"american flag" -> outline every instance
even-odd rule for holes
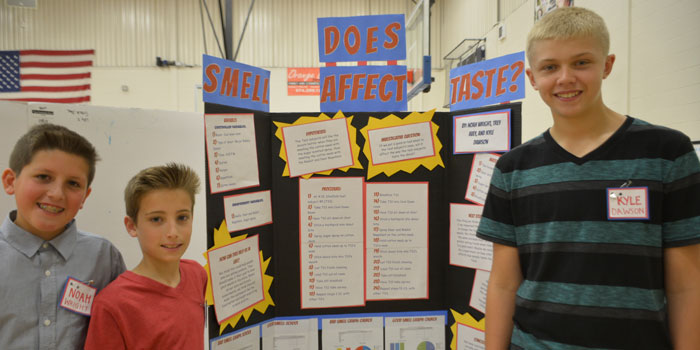
[[[19,51],[0,51],[0,100],[63,103],[78,103],[90,101],[90,82],[94,56],[94,50],[21,50]]]

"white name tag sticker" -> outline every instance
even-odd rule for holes
[[[624,187],[620,188],[607,188],[608,216],[608,220],[649,220],[649,212],[648,187]]]
[[[97,289],[75,279],[71,277],[68,277],[64,290],[60,300],[60,306],[68,310],[82,315],[89,316],[91,315],[91,308]]]

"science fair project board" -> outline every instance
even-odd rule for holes
[[[502,152],[520,143],[520,104],[507,104],[453,113],[436,112],[312,113],[265,113],[206,103],[205,108],[207,163],[207,221],[209,267],[214,285],[209,319],[212,348],[242,343],[239,338],[251,337],[257,349],[309,349],[312,343],[317,349],[376,348],[376,340],[398,331],[393,341],[387,340],[384,348],[390,349],[393,344],[431,344],[445,350],[459,327],[463,333],[480,332],[477,320],[483,320],[485,287],[490,267],[490,245],[474,237],[494,162]],[[408,328],[426,336],[409,335]],[[445,326],[457,328],[446,333]],[[461,127],[477,133],[461,132]],[[434,331],[443,337],[433,338]]]
[[[320,113],[270,113],[266,101],[269,72],[234,62],[205,57],[204,80],[208,226],[209,315],[211,349],[476,349],[483,348],[485,286],[488,280],[491,246],[474,238],[495,161],[503,153],[520,143],[521,105],[503,102],[521,97],[523,53],[457,71],[451,78],[453,100],[452,112],[406,112],[406,67],[395,63],[405,57],[403,16],[384,15],[318,19],[321,69]],[[366,61],[387,61],[386,65],[366,66]],[[356,62],[357,66],[335,66],[337,62]]]

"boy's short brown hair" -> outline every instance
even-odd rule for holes
[[[124,197],[126,208],[126,214],[136,222],[141,200],[143,196],[152,191],[163,189],[181,189],[188,193],[194,208],[195,198],[195,194],[199,192],[200,182],[199,177],[193,169],[185,165],[176,163],[169,163],[164,166],[156,166],[147,168],[142,170],[129,181],[124,191]]]
[[[63,126],[48,123],[46,124],[39,124],[32,127],[17,141],[10,155],[9,166],[18,177],[23,168],[30,163],[37,152],[44,150],[58,150],[81,157],[87,162],[89,171],[87,175],[88,183],[88,187],[92,182],[95,175],[95,165],[99,158],[96,149],[87,139],[75,132]]]
[[[609,52],[610,40],[608,31],[604,21],[599,15],[592,11],[581,7],[564,7],[558,8],[545,15],[537,22],[534,25],[528,34],[526,50],[529,59],[531,59],[531,51],[534,43],[541,40],[554,39],[565,39],[587,37],[595,38],[601,46],[604,55],[607,56]]]

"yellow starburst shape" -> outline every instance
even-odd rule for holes
[[[450,350],[456,350],[457,346],[457,330],[458,324],[463,324],[482,331],[485,331],[485,317],[477,322],[469,313],[461,314],[451,308],[450,310],[455,320],[455,324],[451,325],[450,329],[452,333],[452,340],[450,344]]]
[[[382,119],[370,117],[367,126],[360,130],[366,141],[363,148],[363,152],[369,161],[367,173],[367,180],[383,172],[389,177],[401,170],[411,173],[421,165],[430,170],[434,169],[438,165],[444,167],[443,162],[439,153],[442,148],[442,144],[437,136],[439,126],[431,121],[435,111],[434,109],[425,113],[413,112],[403,119],[392,114]],[[430,157],[411,159],[375,165],[373,165],[371,152],[368,135],[369,130],[415,124],[419,123],[430,122],[431,126],[435,155]]]
[[[271,257],[264,261],[262,249],[259,253],[262,263],[264,298],[263,300],[242,311],[220,324],[219,334],[222,334],[227,325],[230,325],[233,329],[242,316],[246,322],[249,318],[254,310],[264,314],[269,306],[275,305],[270,294],[270,288],[273,280],[272,276],[265,274],[271,260]],[[242,235],[235,237],[231,237],[227,228],[226,221],[222,219],[222,223],[219,228],[214,230],[214,246],[207,250],[208,252],[235,242],[245,239],[249,235]],[[213,293],[210,278],[207,282],[205,298],[208,305],[214,305]],[[209,277],[210,271],[208,262],[204,267]],[[206,252],[203,257],[207,258]]]
[[[351,124],[353,116],[348,117],[346,118],[340,110],[331,118],[322,112],[319,116],[303,116],[298,119],[292,124],[280,122],[274,122],[277,128],[275,135],[282,143],[279,154],[280,158],[286,162],[282,176],[289,176],[289,167],[284,140],[282,133],[282,128],[287,126],[298,125],[327,120],[344,118],[346,119],[352,152],[353,165],[336,169],[346,172],[351,168],[362,169],[362,166],[359,161],[360,148],[357,144],[357,132],[355,127]],[[334,169],[324,171],[315,173],[317,174],[330,175]],[[311,177],[314,173],[308,173],[310,174],[301,175],[302,178],[307,179]]]

